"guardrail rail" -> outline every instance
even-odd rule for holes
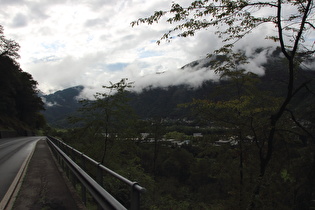
[[[121,182],[126,184],[130,189],[130,205],[128,209],[136,210],[140,209],[140,195],[146,191],[146,189],[140,186],[137,182],[133,182],[120,175],[106,167],[79,151],[59,140],[53,137],[48,136],[47,141],[60,165],[66,173],[70,180],[72,176],[72,182],[75,186],[79,182],[81,186],[81,199],[86,206],[87,190],[93,198],[98,204],[99,208],[108,209],[126,209],[128,208],[123,205],[107,191],[103,187],[103,175],[107,174]],[[96,179],[93,179],[85,170],[86,163],[89,163],[95,167],[97,171]],[[72,156],[72,159],[69,157]]]

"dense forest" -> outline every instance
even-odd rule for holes
[[[8,39],[4,36],[2,27],[0,24],[0,98],[0,129],[3,136],[10,135],[25,135],[33,133],[45,126],[45,120],[40,111],[44,109],[44,105],[40,97],[37,95],[38,91],[36,87],[37,83],[30,74],[22,70],[17,60],[19,57],[18,51],[20,46],[15,41]]]

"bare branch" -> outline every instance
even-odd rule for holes
[[[307,81],[302,84],[296,89],[295,90],[292,94],[292,97],[294,97],[301,89],[305,87],[307,89],[308,89],[307,84],[311,82],[313,80],[309,80]]]
[[[306,6],[303,17],[301,23],[299,31],[296,38],[292,52],[292,55],[293,57],[296,52],[298,48],[299,43],[301,39],[303,31],[304,30],[306,21],[309,14],[310,8],[313,1],[312,0],[308,0],[307,6]]]
[[[313,28],[314,30],[315,28],[315,26],[311,23],[307,21],[305,21],[305,24],[307,24]]]
[[[278,0],[277,13],[277,19],[278,33],[280,45],[283,55],[284,54],[286,58],[290,59],[291,57],[288,53],[285,47],[284,39],[283,35],[282,20],[281,16],[282,10],[282,1],[280,0]]]

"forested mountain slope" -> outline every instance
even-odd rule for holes
[[[80,106],[78,99],[76,98],[84,88],[83,86],[75,86],[77,87],[73,87],[58,91],[52,94],[46,95],[41,95],[42,98],[45,103],[45,111],[43,111],[43,113],[47,121],[51,126],[62,127],[68,127],[67,116],[68,116],[75,113],[76,111]]]
[[[230,96],[225,92],[219,93],[220,86],[225,85],[230,82],[223,80],[220,82],[209,80],[204,82],[196,88],[186,85],[176,85],[165,87],[148,87],[139,92],[129,92],[130,103],[140,118],[144,119],[155,118],[160,118],[181,119],[191,117],[187,111],[178,107],[178,105],[190,102],[194,99],[199,99],[224,100]],[[68,127],[69,125],[66,119],[69,115],[74,114],[76,110],[80,105],[77,98],[84,87],[82,86],[72,87],[49,95],[42,96],[46,102],[46,111],[43,112],[47,120],[51,125],[59,127]],[[286,74],[286,65],[283,59],[280,55],[280,51],[276,50],[268,56],[267,61],[263,66],[266,72],[260,78],[259,88],[263,90],[270,91],[275,96],[283,96],[283,91],[287,81]],[[310,109],[310,105],[315,103],[314,97],[309,96],[308,103],[301,104],[299,98],[304,97],[304,91],[315,90],[315,83],[310,81],[315,79],[315,69],[312,69],[312,65],[307,64],[303,64],[299,71],[304,72],[297,77],[296,87],[308,81],[307,88],[300,92],[292,103],[296,106],[300,107],[300,110]],[[182,67],[183,74],[187,71],[197,71],[202,68],[207,68],[211,72],[211,64],[210,59],[206,58],[188,64]]]

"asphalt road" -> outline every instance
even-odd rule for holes
[[[37,136],[35,137],[26,137],[8,138],[0,139],[0,202],[6,193],[18,172],[22,164],[35,147],[37,141],[45,137]]]

